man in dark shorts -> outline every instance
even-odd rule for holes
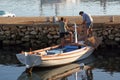
[[[61,19],[59,23],[59,31],[61,40],[61,44],[64,45],[65,37],[66,35],[70,35],[70,42],[74,41],[73,40],[73,36],[72,32],[68,31],[68,29],[69,29],[67,25],[66,18],[65,20],[62,16]]]
[[[60,38],[64,38],[66,36],[64,35],[69,35],[71,33],[67,32],[61,32],[60,34]]]

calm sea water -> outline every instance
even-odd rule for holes
[[[60,78],[61,79],[54,79],[57,80],[82,80],[81,75],[82,74],[80,70],[79,71],[78,67],[81,63],[85,63],[86,65],[84,66],[89,67],[90,72],[91,70],[91,75],[90,75],[93,79],[90,80],[118,80],[120,79],[120,74],[119,70],[120,71],[119,67],[116,67],[120,64],[118,62],[116,65],[116,60],[112,59],[112,61],[107,60],[109,59],[104,60],[100,60],[100,61],[96,59],[93,55],[92,55],[87,58],[81,61],[74,63],[72,63],[67,65],[51,68],[33,68],[33,71],[31,75],[29,75],[26,73],[25,72],[25,68],[26,70],[25,66],[11,65],[2,65],[1,63],[0,68],[0,80],[50,80],[48,79],[50,78],[54,78],[58,76],[60,77]],[[63,76],[64,77],[62,77],[59,76]],[[62,75],[66,75],[64,76]],[[87,79],[89,80],[91,79]],[[51,80],[53,79],[50,79]]]
[[[18,16],[56,16],[54,15],[61,16],[78,16],[79,11],[82,10],[86,12],[91,14],[92,15],[120,15],[120,0],[0,0],[0,10],[9,11],[7,12],[15,13],[17,17]]]

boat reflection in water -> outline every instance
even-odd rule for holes
[[[33,71],[31,75],[25,72],[22,73],[18,78],[18,80],[92,80],[92,64],[86,64],[89,62],[87,61],[91,61],[93,60],[86,60],[88,59],[84,60],[85,61],[75,63],[69,64],[63,66],[47,68],[43,68],[35,69],[34,67]],[[85,63],[86,65],[84,65]]]
[[[70,79],[71,80],[71,78],[69,77],[74,76],[74,80],[82,79],[83,80],[92,80],[93,76],[92,78],[92,70],[90,66],[84,66],[84,67],[82,70],[79,64],[76,64],[74,63],[72,64],[67,65],[52,69],[41,71],[37,72],[33,72],[30,76],[28,73],[23,72],[18,79],[19,80],[59,80],[57,79],[61,80],[65,80],[65,79],[69,80]],[[87,79],[88,78],[90,79]]]

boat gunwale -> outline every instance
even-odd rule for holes
[[[62,54],[57,54],[57,55],[50,55],[48,56],[48,55],[43,55],[43,56],[40,56],[42,61],[43,60],[43,61],[47,61],[47,60],[60,60],[60,59],[73,58],[73,57],[77,57],[81,55],[81,56],[84,55],[84,53],[86,53],[88,51],[88,49],[91,49],[87,47],[82,50],[77,50],[77,51],[76,50],[74,52],[71,52],[71,53],[66,53],[64,54],[63,52]],[[83,50],[86,51],[83,53]],[[79,53],[82,52],[82,54]],[[87,50],[86,50],[87,49]],[[64,57],[63,57],[64,56]],[[51,58],[52,57],[52,58]]]

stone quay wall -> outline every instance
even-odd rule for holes
[[[36,49],[45,47],[57,44],[59,43],[58,27],[56,24],[36,24],[38,25],[30,24],[22,24],[24,25],[20,24],[21,25],[17,24],[9,24],[5,25],[0,25],[0,42],[1,48],[8,47],[17,46],[22,48],[22,47],[27,49],[28,48]]]
[[[102,44],[101,44],[104,48],[106,46],[107,48],[107,44],[109,46],[110,45],[114,47],[115,46],[120,47],[120,23],[114,23],[116,24],[110,23],[104,23],[102,24],[95,24],[93,30],[93,35],[98,36],[96,37],[101,37],[102,41]]]
[[[37,49],[53,45],[58,44],[60,43],[59,34],[59,25],[54,23],[44,23],[40,24],[1,24],[0,27],[0,48],[9,47],[20,47],[26,49],[32,48],[33,49]],[[93,31],[93,35],[94,35],[101,38],[102,40],[102,41],[101,47],[114,46],[118,46],[116,47],[120,48],[120,25],[118,22],[117,24],[111,23],[94,23]],[[71,27],[74,25],[72,24],[68,24],[69,27]]]

